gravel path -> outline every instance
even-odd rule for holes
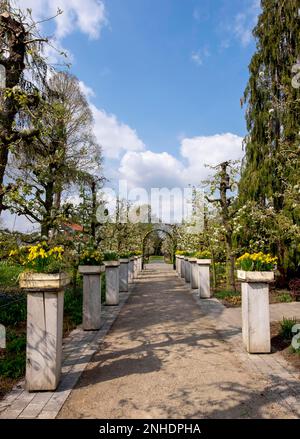
[[[202,307],[197,305],[193,296],[186,285],[176,275],[171,266],[159,264],[150,264],[140,277],[137,287],[120,314],[100,349],[88,366],[60,412],[60,418],[228,418],[292,418],[296,417],[269,379],[267,374],[251,366],[236,349],[230,339],[239,336],[238,330],[231,330],[229,326],[220,331],[218,327],[224,308],[216,301],[205,301],[206,305]],[[288,383],[280,381],[280,385]]]

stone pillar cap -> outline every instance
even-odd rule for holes
[[[211,259],[197,259],[197,263],[200,265],[210,265],[211,263]]]
[[[238,280],[242,282],[253,283],[272,283],[274,280],[274,272],[272,271],[265,271],[261,272],[257,271],[250,271],[238,270],[237,273]]]
[[[127,258],[122,258],[118,261],[120,261],[120,263],[128,263],[129,261],[129,259]]]
[[[188,261],[192,263],[196,263],[197,262],[197,258],[189,258]]]
[[[82,274],[99,274],[103,272],[104,272],[104,266],[102,265],[97,266],[85,265],[80,265],[78,268],[79,273]]]
[[[120,264],[120,262],[118,261],[104,261],[104,265],[107,267],[118,267]]]

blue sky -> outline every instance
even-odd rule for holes
[[[38,20],[54,15],[58,6],[64,12],[42,31],[53,35],[55,46],[68,51],[72,65],[71,71],[79,78],[83,90],[89,101],[95,120],[94,133],[103,149],[105,176],[109,178],[109,185],[116,187],[119,179],[126,179],[129,187],[185,187],[190,184],[199,184],[209,173],[204,164],[217,164],[224,160],[242,158],[242,140],[246,133],[244,113],[239,104],[248,79],[248,66],[255,47],[251,32],[256,22],[259,11],[260,0],[13,0],[23,8],[30,7]],[[59,61],[57,53],[48,48],[47,55],[52,62]]]
[[[100,40],[89,40],[79,33],[73,34],[64,40],[64,44],[74,55],[73,70],[77,76],[93,89],[96,95],[93,102],[110,113],[116,114],[120,120],[135,128],[139,136],[151,151],[170,151],[174,154],[179,147],[179,139],[184,136],[212,135],[217,133],[230,132],[243,136],[245,132],[245,123],[239,100],[243,93],[248,75],[248,65],[253,49],[253,42],[243,43],[236,29],[236,17],[242,13],[247,15],[244,32],[247,33],[251,20],[251,11],[252,1],[229,0],[111,0],[106,2],[108,26],[104,27]]]

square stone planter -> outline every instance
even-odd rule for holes
[[[22,272],[19,278],[19,285],[21,289],[32,290],[54,290],[61,289],[67,286],[70,282],[70,276],[66,273],[62,272],[53,274],[28,272]]]
[[[246,349],[249,353],[271,353],[270,319],[269,298],[269,283],[274,280],[274,272],[247,272],[239,269],[238,274],[238,278],[242,283],[242,328],[243,342]]]
[[[120,261],[104,261],[106,277],[106,305],[115,306],[119,304],[119,294],[120,282],[119,277],[120,265]]]
[[[250,271],[238,270],[237,273],[238,280],[242,281],[243,282],[253,282],[272,283],[274,280],[274,272],[268,272]]]
[[[104,271],[104,266],[79,266],[78,270],[83,276],[83,329],[87,331],[98,330],[101,326],[101,275]]]
[[[27,292],[27,334],[26,357],[26,373],[25,384],[26,388],[29,392],[36,391],[54,391],[57,387],[59,383],[61,372],[62,350],[63,322],[64,294],[64,288],[70,283],[70,277],[65,273],[54,274],[38,273],[31,273],[25,272],[20,277],[20,287]]]
[[[198,282],[199,294],[200,298],[205,299],[207,299],[211,297],[210,279],[210,271],[211,259],[197,259],[198,271]]]

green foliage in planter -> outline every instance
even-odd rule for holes
[[[129,252],[130,257],[137,256],[142,256],[142,251],[138,250],[134,250]]]
[[[238,258],[236,264],[239,269],[246,271],[271,271],[275,269],[278,259],[277,257],[272,257],[272,255],[260,252],[252,254],[246,253],[242,255],[242,256]]]
[[[44,241],[44,242],[34,245],[26,247],[21,247],[18,249],[11,251],[9,257],[11,261],[19,264],[23,266],[26,270],[34,272],[45,273],[58,273],[64,269],[66,265],[66,262],[64,258],[64,248],[61,246],[56,246],[52,247],[48,245],[48,243]]]
[[[119,254],[119,258],[122,259],[127,259],[131,257],[131,253],[129,252],[123,252]]]
[[[280,327],[281,327],[280,331],[280,335],[285,339],[287,340],[291,340],[293,338],[294,334],[292,333],[292,329],[293,327],[297,322],[296,318],[291,319],[283,318],[282,322],[280,322]]]
[[[79,265],[98,266],[102,264],[103,262],[103,253],[98,250],[93,249],[95,248],[88,248],[84,250],[80,256],[79,263]]]
[[[204,250],[202,251],[196,252],[194,255],[195,258],[200,259],[210,259],[212,258],[211,253],[209,250]]]
[[[110,251],[106,251],[108,252],[104,252],[104,261],[118,261],[119,259],[119,254],[116,252]]]

